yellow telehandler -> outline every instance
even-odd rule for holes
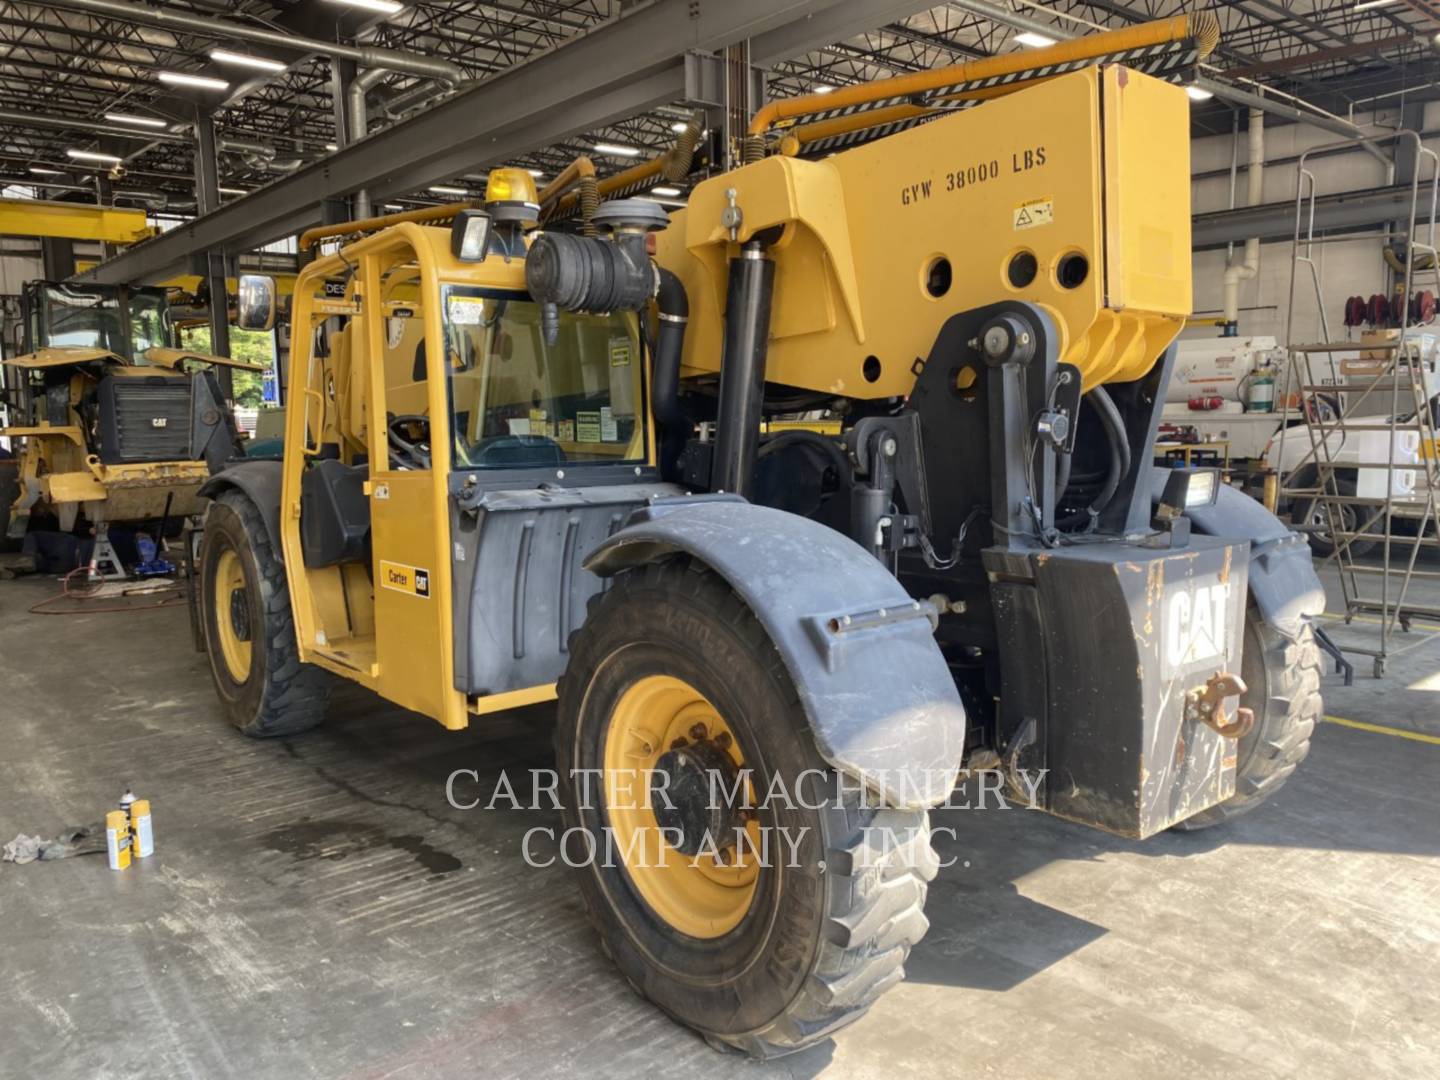
[[[1172,79],[1215,45],[1216,26],[1198,15],[884,83],[776,103],[754,117],[741,166],[695,183],[686,208],[538,191],[523,170],[494,170],[481,208],[455,208],[450,227],[394,218],[345,226],[344,244],[299,274],[291,317],[293,348],[283,463],[243,463],[214,477],[201,557],[205,632],[218,696],[230,721],[249,736],[290,735],[320,723],[336,676],[461,729],[495,711],[557,698],[556,758],[581,891],[607,951],[636,988],[710,1041],[764,1058],[808,1046],[859,1016],[902,975],[925,926],[926,885],[938,871],[926,812],[948,798],[963,767],[989,769],[1042,810],[1138,839],[1243,813],[1273,793],[1304,755],[1318,714],[1318,659],[1309,620],[1324,600],[1303,540],[1206,469],[1155,472],[1153,444],[1173,345],[1191,306],[1188,96]],[[274,320],[274,288],[248,278],[241,287],[242,326]],[[599,195],[633,195],[665,170],[636,169]]]

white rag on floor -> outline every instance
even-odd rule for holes
[[[41,845],[46,842],[40,836],[30,836],[20,833],[11,841],[4,845],[3,852],[0,856],[0,861],[13,862],[19,865],[34,861],[39,857]]]

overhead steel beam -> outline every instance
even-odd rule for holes
[[[1213,249],[1258,236],[1264,242],[1291,241],[1295,234],[1296,206],[1293,199],[1251,207],[1197,214],[1192,218],[1192,249],[1197,250]],[[1316,233],[1383,227],[1392,221],[1408,219],[1411,191],[1410,186],[1406,184],[1319,196],[1315,204],[1314,229]]]
[[[850,0],[657,0],[440,102],[421,113],[355,143],[268,186],[103,263],[83,275],[86,280],[138,283],[187,272],[190,254],[207,250],[244,251],[300,230],[318,220],[321,201],[368,188],[376,201],[516,157],[682,97],[685,85],[684,54],[689,50],[712,51],[744,38],[761,38],[798,23],[806,29],[787,38],[784,48],[804,51],[847,35],[859,8]],[[879,19],[930,7],[922,0],[905,4],[887,3],[880,8]]]

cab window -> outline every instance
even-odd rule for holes
[[[503,294],[474,287],[443,285],[442,294],[455,468],[512,468],[594,463],[639,464],[646,460],[647,432],[643,393],[643,361],[637,316],[630,312],[593,315],[558,312],[558,327],[544,327],[541,306],[520,294]]]

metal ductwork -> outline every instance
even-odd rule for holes
[[[364,68],[377,68],[406,73],[454,85],[465,79],[465,72],[458,66],[442,59],[370,46],[350,45],[310,38],[171,8],[153,7],[121,0],[38,0],[39,6],[80,11],[134,23],[150,25],[217,38],[260,43],[290,53],[317,53],[349,60]]]
[[[1260,261],[1260,240],[1257,236],[1246,239],[1242,258],[1229,264],[1224,273],[1223,313],[1227,335],[1234,334],[1238,317],[1239,297],[1239,282],[1257,277]],[[1251,109],[1249,115],[1246,207],[1254,207],[1262,204],[1264,157],[1264,114],[1258,109]]]
[[[380,82],[388,73],[384,68],[370,68],[356,75],[347,90],[347,139],[351,142],[363,139],[368,132],[368,116],[367,95],[371,87]],[[362,188],[353,193],[352,201],[352,216],[357,219],[365,219],[372,216],[372,206],[368,190]]]

